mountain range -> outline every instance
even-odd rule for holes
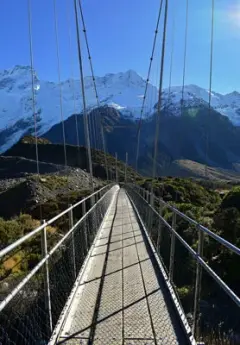
[[[177,86],[162,90],[162,108],[160,128],[159,153],[160,168],[177,160],[186,159],[216,167],[235,170],[240,160],[240,93],[235,91],[229,94],[222,95],[213,91],[211,97],[211,112],[208,111],[209,91],[195,85],[188,85],[184,87],[183,103],[181,102],[182,96],[182,86]],[[110,153],[119,152],[119,156],[123,159],[126,151],[129,151],[130,163],[135,164],[136,140],[137,125],[141,110],[146,81],[132,69],[124,73],[110,74],[95,78],[101,108],[97,108],[96,100],[92,78],[86,76],[84,80],[87,105],[90,121],[102,117],[105,125],[107,148]],[[82,111],[82,97],[79,80],[68,79],[59,84],[39,79],[35,71],[33,71],[35,110],[37,117],[37,128],[39,136],[43,136],[57,143],[62,142],[61,107],[65,128],[67,144],[76,144],[76,114],[78,125],[80,144],[84,144],[83,120],[81,115]],[[34,132],[32,81],[30,66],[16,66],[11,69],[0,71],[0,153],[5,152],[23,136]],[[152,162],[153,145],[155,129],[155,120],[158,91],[154,85],[149,84],[144,111],[144,117],[141,129],[140,153],[141,169],[146,173],[150,172],[148,167]],[[206,151],[206,134],[208,138],[208,148]]]

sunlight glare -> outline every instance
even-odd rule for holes
[[[231,27],[236,28],[240,28],[240,5],[236,5],[236,6],[229,8],[229,10],[227,12],[228,21],[231,26]]]

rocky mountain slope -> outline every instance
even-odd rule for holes
[[[240,93],[234,91],[231,93],[224,95],[213,91],[211,94],[211,107],[212,109],[229,118],[230,121],[236,126],[240,126]],[[204,89],[196,85],[187,85],[184,87],[183,98],[183,106],[187,108],[192,107],[207,108],[209,103],[209,90]],[[164,90],[163,93],[164,103],[172,114],[177,115],[181,115],[181,113],[182,86],[177,86],[171,88],[169,93],[169,90]]]
[[[210,167],[238,171],[237,165],[240,161],[240,128],[233,125],[228,118],[213,110],[209,113],[208,109],[196,107],[187,107],[181,116],[170,116],[168,110],[162,112],[160,120],[160,128],[158,148],[158,163],[157,170],[158,174],[162,175],[169,171],[168,167],[176,160],[184,160],[194,161],[204,165],[206,164]],[[106,106],[98,110],[98,114],[105,125],[105,134],[108,153],[113,154],[118,151],[119,158],[124,161],[126,151],[129,155],[129,163],[135,168],[137,133],[137,123],[133,123],[130,119],[122,118],[118,111]],[[140,147],[139,164],[139,168],[142,174],[150,176],[152,172],[152,159],[154,150],[155,118],[154,116],[142,121]],[[65,122],[66,141],[72,145],[76,145],[76,123],[75,116],[71,116]],[[61,124],[56,124],[43,136],[55,143],[62,143],[62,128]],[[84,140],[82,117],[79,115],[78,128],[80,137],[83,144]],[[207,151],[206,148],[206,138],[208,138]],[[91,119],[92,113],[89,114]]]
[[[2,156],[0,158],[0,217],[8,218],[16,215],[17,216],[22,212],[26,212],[37,218],[39,217],[40,205],[47,219],[56,214],[57,210],[61,210],[67,207],[69,203],[74,203],[83,196],[91,193],[91,189],[87,161],[87,153],[85,147],[79,147],[68,145],[66,147],[68,166],[64,165],[63,145],[51,144],[48,140],[39,139],[38,148],[40,179],[37,173],[37,166],[35,146],[35,139],[32,137],[25,137],[16,144]],[[106,184],[106,170],[103,163],[104,161],[103,152],[96,150],[92,150],[93,171],[94,175],[93,181],[95,190]],[[107,162],[110,178],[116,180],[116,161],[114,157],[107,155]],[[118,177],[120,181],[124,181],[125,169],[125,165],[122,161],[117,161]],[[127,167],[127,175],[129,181],[140,177],[131,167]]]

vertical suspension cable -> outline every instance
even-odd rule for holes
[[[159,95],[157,108],[156,119],[156,128],[154,146],[153,167],[152,172],[152,176],[151,193],[153,196],[153,180],[156,176],[156,167],[158,151],[159,128],[160,122],[160,117],[162,101],[162,97],[163,79],[164,70],[165,52],[166,35],[167,27],[168,7],[168,0],[166,0],[165,4],[164,23],[163,29],[162,44],[162,52],[161,59],[160,72],[159,91]]]
[[[97,107],[100,108],[100,101],[98,93],[96,84],[96,80],[93,67],[92,59],[90,51],[90,49],[88,41],[87,32],[85,23],[84,16],[81,3],[81,0],[79,0],[79,5],[82,23],[83,25],[83,30],[87,49],[89,62],[91,71],[91,74],[93,82],[94,90],[97,103]],[[106,145],[104,131],[101,114],[99,111],[100,121],[100,134],[101,138],[100,141],[102,141],[102,148],[104,153],[105,169],[106,169],[107,181],[109,178],[108,167],[106,153]],[[97,141],[96,133],[95,137]],[[95,116],[96,115],[94,115],[93,120]],[[96,126],[96,122],[95,120],[95,124]]]
[[[137,145],[136,156],[135,169],[137,173],[138,171],[138,166],[139,152],[141,128],[143,115],[147,93],[148,88],[149,84],[151,70],[152,68],[152,64],[154,56],[157,38],[159,26],[162,10],[163,0],[161,0],[159,10],[157,21],[154,38],[153,43],[152,51],[150,59],[150,63],[149,65],[146,83],[141,110],[140,115],[139,123],[137,131]]]
[[[172,45],[171,49],[170,64],[169,82],[168,97],[168,105],[170,102],[170,97],[172,82],[172,78],[173,60],[174,51],[175,37],[175,6],[174,8],[175,3],[174,0],[173,1],[173,12],[172,29],[172,37],[171,41]]]
[[[79,66],[82,92],[83,106],[83,116],[85,133],[86,147],[87,149],[88,163],[90,175],[90,180],[89,178],[90,185],[90,187],[94,192],[93,177],[92,161],[90,144],[89,127],[88,120],[86,103],[85,94],[84,80],[83,73],[83,68],[81,50],[80,39],[79,26],[78,19],[77,0],[72,0],[74,1],[74,5],[75,15],[77,40],[78,54]]]
[[[34,72],[33,65],[34,67],[33,58],[33,53],[32,32],[32,17],[31,0],[28,0],[28,19],[29,39],[30,58],[31,74],[31,81],[32,101],[32,105],[34,121],[34,128],[35,144],[36,164],[37,174],[39,182],[40,180],[39,157],[38,148],[38,143],[37,124],[37,120],[36,107],[35,98],[34,77]],[[40,218],[42,221],[42,207],[40,202]]]
[[[208,121],[211,114],[211,109],[212,89],[212,80],[213,60],[213,52],[214,32],[214,14],[215,4],[214,0],[212,0],[212,5],[211,24],[211,34],[210,53],[210,63],[209,82],[209,93],[208,112]],[[206,127],[206,155],[205,174],[206,179],[208,176],[208,159],[209,141],[209,134],[207,130],[208,125]],[[206,126],[207,125],[207,121],[206,120]]]
[[[188,14],[189,0],[186,0],[186,15],[185,28],[184,45],[184,57],[183,72],[182,89],[181,109],[181,115],[183,115],[184,96],[185,84],[186,65],[186,60],[187,48],[187,44],[188,26]]]
[[[32,99],[32,106],[34,118],[35,144],[36,153],[37,169],[37,173],[39,176],[39,166],[38,147],[37,128],[36,110],[35,97],[34,81],[33,56],[32,34],[32,21],[31,4],[31,0],[28,0],[28,13],[29,33],[29,41],[30,55],[31,75],[31,79]]]
[[[71,25],[69,9],[68,4],[69,6],[69,2],[70,1],[66,0],[67,14],[68,34],[69,48],[70,64],[71,68],[70,66],[71,72],[70,70],[71,75],[70,82],[73,94],[73,99],[74,105],[73,103],[74,109],[75,122],[76,130],[76,137],[78,154],[78,158],[79,162],[78,162],[80,165],[80,145],[79,136],[78,121],[78,117],[76,109],[76,95],[74,81],[73,65],[72,60],[72,42],[71,29]]]
[[[171,102],[171,95],[172,79],[173,61],[174,52],[175,42],[175,13],[176,15],[175,6],[175,1],[173,0],[173,4],[172,2],[173,7],[173,11],[172,28],[171,46],[170,61],[169,79],[168,94],[168,98],[167,102],[168,106],[168,112],[170,113],[169,108],[170,110]],[[170,167],[172,162],[170,157],[167,163],[166,162],[165,168],[169,168]]]
[[[59,48],[58,29],[58,24],[56,6],[56,0],[53,0],[54,10],[54,14],[55,34],[56,45],[57,55],[57,66],[58,74],[59,92],[60,110],[60,114],[62,126],[63,143],[64,155],[64,161],[65,169],[67,169],[67,159],[66,144],[65,129],[63,113],[62,96],[61,76],[60,69],[60,65]]]
[[[153,85],[159,85],[160,66],[159,60],[160,62],[161,58],[161,52],[160,48],[156,51],[155,60],[157,63],[155,69],[154,67],[154,72],[152,77],[153,81]],[[153,96],[151,100],[151,106],[152,108],[152,103],[153,101],[155,106],[156,105],[158,101],[158,87],[157,89],[156,100]]]

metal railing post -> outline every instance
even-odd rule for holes
[[[150,193],[149,199],[150,203],[151,206],[154,207],[154,194]]]
[[[171,240],[170,255],[169,272],[169,277],[171,284],[173,281],[174,263],[175,255],[175,235],[172,231],[171,234]],[[176,229],[176,213],[174,212],[172,216],[172,227],[175,231]]]
[[[85,244],[86,254],[88,250],[88,235],[87,222],[86,224],[87,219],[85,219],[84,224],[84,238]],[[85,201],[83,201],[82,206],[82,215],[83,217],[86,213],[86,205]]]
[[[149,218],[148,222],[149,230],[150,238],[152,234],[153,218],[153,213],[151,208],[149,207]],[[149,192],[149,203],[151,206],[152,207],[154,207],[154,194],[151,192]]]
[[[49,329],[52,334],[53,327],[52,324],[52,320],[51,301],[50,284],[49,273],[49,269],[48,260],[46,260],[46,261],[43,267],[44,267],[44,285],[45,303],[45,307],[48,314],[49,320]],[[43,258],[47,256],[48,252],[47,243],[47,227],[45,226],[42,231],[41,234],[41,246],[42,256]],[[43,220],[43,224],[47,223],[45,222],[47,221]]]
[[[148,205],[144,208],[144,213],[145,223],[148,228],[148,221],[149,213],[149,209]],[[145,188],[143,192],[144,194],[144,200],[148,203],[148,190],[146,189]]]
[[[125,167],[125,178],[124,179],[126,185],[127,182],[127,172],[128,158],[128,152],[126,152],[126,156]]]
[[[72,257],[74,280],[75,280],[77,276],[76,271],[76,261],[75,248],[74,231],[73,231],[71,235],[72,251]],[[69,230],[73,228],[74,224],[73,219],[73,212],[72,208],[69,211]],[[69,207],[72,207],[72,203],[71,205],[70,203]]]
[[[162,217],[163,210],[163,206],[159,197],[159,216],[160,214],[159,221],[158,231],[157,244],[157,251],[160,255],[160,249],[162,237],[162,221],[160,217]]]
[[[93,195],[90,199],[90,207],[91,209],[94,205],[96,200],[94,199],[96,199],[96,195]]]
[[[146,222],[147,230],[149,230],[149,225],[150,213],[149,215],[150,211],[149,205],[148,205],[146,209]],[[149,204],[149,192],[150,191],[146,190],[146,202]]]
[[[143,191],[143,197],[145,201],[146,199],[146,192],[147,192],[144,188]]]
[[[118,155],[116,151],[115,156],[115,167],[116,179],[116,183],[118,183],[118,172],[117,165]]]
[[[195,285],[194,304],[193,319],[192,332],[195,337],[197,337],[197,331],[199,318],[198,317],[199,304],[201,289],[202,269],[202,268],[201,264],[197,261],[196,276]],[[204,235],[203,231],[199,228],[198,229],[198,256],[201,257],[203,256],[204,236]]]
[[[147,192],[147,200],[150,205],[151,194],[148,190]]]

